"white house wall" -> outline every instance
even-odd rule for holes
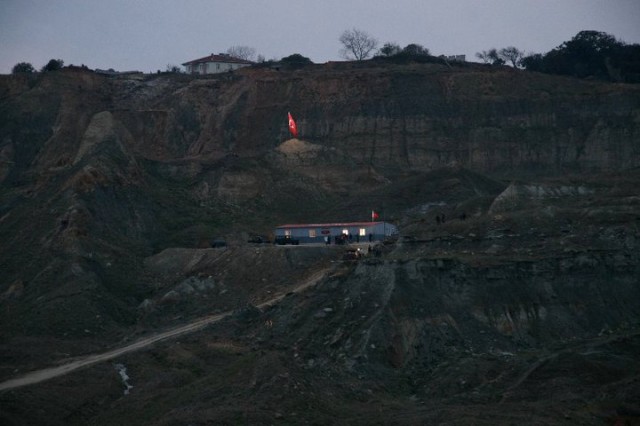
[[[386,236],[390,236],[397,233],[397,229],[394,225],[387,223],[377,223],[372,225],[319,227],[317,226],[287,228],[283,227],[276,228],[275,233],[276,237],[283,237],[288,235],[293,239],[299,240],[302,243],[323,243],[325,236],[331,236],[332,244],[335,240],[335,237],[342,235],[343,231],[347,230],[349,234],[353,236],[351,242],[365,242],[369,241],[369,236],[371,233],[371,241],[376,241],[383,240]],[[360,236],[360,229],[365,229],[365,236]],[[315,231],[315,237],[310,236],[310,231]],[[323,233],[329,230],[329,234]]]
[[[226,72],[235,70],[250,65],[244,64],[224,62],[207,62],[205,63],[192,64],[186,66],[186,73],[209,74],[214,74]]]

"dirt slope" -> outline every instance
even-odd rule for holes
[[[325,64],[295,71],[256,69],[206,78],[166,75],[109,78],[85,71],[69,70],[32,76],[0,76],[0,376],[5,381],[74,359],[82,363],[110,359],[122,366],[99,362],[50,380],[0,392],[0,421],[4,424],[302,424],[603,424],[638,420],[639,231],[638,114],[640,102],[638,87],[568,79],[474,65],[372,63]],[[360,262],[342,262],[343,247],[281,247],[247,243],[250,234],[269,235],[278,223],[368,220],[372,209],[400,228],[400,235]],[[140,339],[182,327],[194,333],[160,341],[140,352],[117,352]],[[300,283],[329,268],[334,271],[305,292],[280,299]],[[301,139],[289,140],[284,112],[294,109]],[[198,332],[188,327],[200,318],[217,319]],[[227,248],[211,248],[211,239],[225,239]],[[130,381],[121,381],[124,365]]]

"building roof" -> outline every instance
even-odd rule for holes
[[[328,228],[335,227],[366,226],[370,226],[385,223],[381,221],[370,222],[372,221],[365,221],[363,222],[350,222],[328,223],[304,224],[289,224],[277,226],[276,229],[287,228]]]
[[[195,64],[212,62],[214,63],[218,62],[223,63],[233,63],[251,65],[253,64],[253,62],[246,60],[238,58],[233,57],[227,54],[220,54],[216,55],[212,53],[211,55],[201,58],[190,61],[182,64],[183,66]]]

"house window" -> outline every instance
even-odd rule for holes
[[[216,64],[216,69],[219,70],[220,70],[220,64],[218,64],[220,63]]]
[[[315,238],[316,236],[316,230],[314,229],[310,229],[309,232],[309,237],[311,238]]]
[[[289,229],[285,229],[284,231],[284,235],[287,237],[291,237],[291,230]]]
[[[349,235],[349,230],[347,229],[343,229],[342,232],[343,235]]]
[[[359,231],[359,236],[366,236],[366,229],[364,228],[360,228]]]

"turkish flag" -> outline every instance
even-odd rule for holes
[[[371,213],[372,221],[374,221],[379,218],[379,214],[373,210],[372,211]]]
[[[288,124],[290,133],[292,134],[294,138],[297,138],[298,135],[297,128],[296,124],[290,112],[288,112]]]

